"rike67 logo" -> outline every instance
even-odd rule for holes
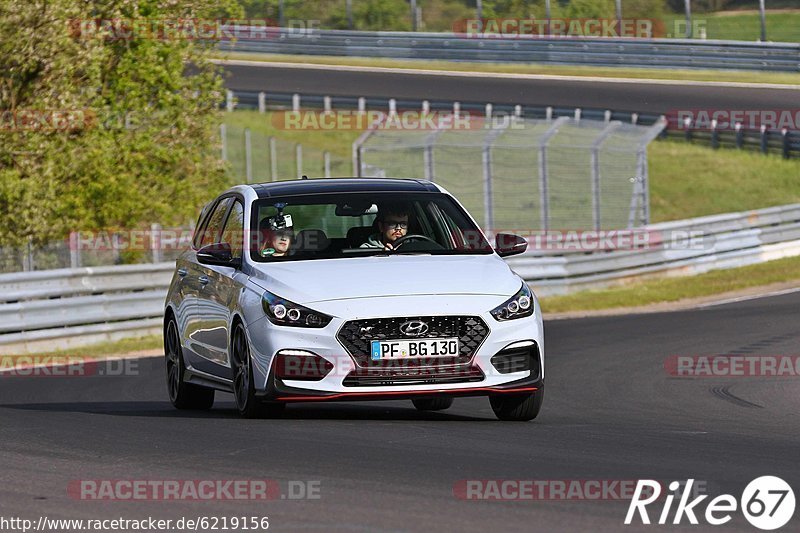
[[[680,482],[675,481],[669,484],[669,492],[663,500],[663,506],[657,520],[658,524],[663,525],[668,523],[676,495],[679,499],[671,523],[675,525],[681,524],[684,517],[693,525],[699,524],[698,514],[710,525],[723,525],[731,520],[738,506],[750,524],[761,530],[775,530],[787,524],[794,514],[795,506],[795,495],[790,485],[780,478],[773,476],[762,476],[750,482],[744,490],[740,500],[729,494],[719,495],[707,502],[704,513],[700,514],[700,505],[709,495],[699,495],[690,501],[694,479],[689,479],[682,491]],[[642,524],[652,524],[646,507],[657,501],[661,504],[662,488],[657,480],[639,480],[623,523],[630,526],[638,512]]]

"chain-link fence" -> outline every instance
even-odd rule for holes
[[[344,158],[318,148],[296,143],[273,137],[240,126],[225,124],[220,127],[222,146],[222,158],[229,162],[232,176],[235,183],[260,183],[299,178],[305,174],[314,176],[337,177],[352,176],[352,164],[349,158]]]
[[[647,145],[661,133],[666,124],[662,120],[651,126],[640,126],[614,121],[601,121],[563,117],[551,120],[540,120],[509,117],[501,121],[487,121],[481,117],[469,117],[475,124],[463,129],[436,129],[429,131],[403,131],[384,128],[378,123],[353,146],[359,176],[423,177],[439,184],[455,195],[487,230],[508,229],[619,229],[647,224],[649,217]]]

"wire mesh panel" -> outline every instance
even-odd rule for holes
[[[484,228],[495,230],[523,230],[616,229],[647,224],[647,166],[646,147],[665,127],[663,120],[652,126],[639,126],[620,122],[561,117],[554,120],[538,120],[506,117],[504,121],[472,116],[472,127],[421,132],[375,129],[354,146],[360,155],[361,176],[375,176],[427,178],[441,185],[457,197]]]

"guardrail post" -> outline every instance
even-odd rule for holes
[[[366,111],[366,98],[364,97],[359,97],[358,100],[358,112],[361,113],[365,113]]]
[[[493,106],[491,103],[487,103],[485,107],[485,118],[487,122],[491,120],[493,111]]]
[[[789,130],[786,128],[782,128],[782,150],[784,159],[790,159],[790,147]]]
[[[744,140],[744,133],[741,122],[737,122],[735,125],[735,144],[738,149],[743,148]]]
[[[455,118],[459,118],[460,114],[461,105],[460,102],[454,102],[453,105],[453,114]]]
[[[327,151],[323,151],[323,162],[324,178],[331,178],[331,166],[330,153]]]
[[[421,107],[423,115],[428,115],[430,112],[430,103],[427,99],[422,101],[422,105]]]
[[[297,180],[301,178],[303,174],[303,153],[302,144],[297,143],[295,147],[297,177]]]
[[[574,112],[574,119],[577,124],[579,124],[581,119],[581,108],[576,108]]]
[[[277,160],[277,145],[275,137],[271,136],[269,139],[270,163],[271,181],[278,181]]]
[[[607,125],[611,120],[611,114],[612,114],[610,110],[605,110],[604,115],[604,121]]]
[[[553,108],[550,106],[548,106],[545,111],[545,117],[547,122],[548,122],[552,121],[553,115]]]
[[[768,153],[768,134],[766,125],[762,125],[761,127],[760,144],[760,148],[761,152],[765,154]]]
[[[389,101],[389,115],[392,116],[396,116],[397,112],[396,99],[392,98]]]
[[[230,90],[226,90],[226,111],[231,113],[234,109],[234,96],[232,91]]]
[[[252,153],[251,136],[251,132],[249,128],[246,128],[244,132],[245,150],[245,168],[246,180],[247,184],[252,183]]]
[[[717,124],[718,124],[716,119],[712,119],[711,124],[711,149],[719,149],[719,132],[717,128]]]
[[[688,143],[692,141],[692,133],[691,129],[692,121],[689,117],[685,117],[683,125],[684,125],[684,133],[685,139]]]
[[[258,104],[259,114],[260,112],[262,114],[266,112],[266,93],[264,92],[259,92],[258,97]]]
[[[332,112],[332,104],[331,97],[329,96],[324,96],[323,99],[323,103],[324,113],[328,114]]]
[[[69,241],[70,251],[70,267],[74,269],[75,268],[79,268],[81,265],[80,242],[80,231],[74,231],[70,233]]]
[[[635,112],[631,114],[631,124],[635,125],[638,124],[639,117],[638,113],[635,113]]]
[[[299,112],[300,110],[301,102],[300,95],[296,93],[292,95],[292,108],[293,112]]]
[[[520,105],[515,105],[514,112],[514,116],[518,118],[521,118],[522,116],[522,106]]]

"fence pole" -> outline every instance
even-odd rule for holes
[[[160,232],[161,226],[154,222],[151,226],[150,240],[152,259],[152,263],[158,263],[162,261],[161,247],[160,240]]]
[[[252,183],[252,155],[251,136],[251,132],[249,128],[246,128],[244,132],[245,148],[246,183]]]
[[[231,113],[234,109],[234,99],[233,92],[230,90],[226,90],[226,111]]]
[[[329,178],[331,177],[331,166],[330,153],[327,151],[323,151],[323,163],[324,177]]]
[[[417,20],[417,4],[416,0],[410,0],[410,6],[412,25],[412,31],[418,31]]]
[[[605,141],[614,131],[620,127],[622,123],[619,121],[613,121],[608,124],[593,141],[591,149],[591,168],[592,184],[591,182],[594,230],[599,231],[601,228],[601,179],[599,161],[599,151],[602,145]]]
[[[269,139],[270,161],[271,181],[278,181],[277,158],[277,150],[276,141],[275,137],[271,136],[270,135]]]
[[[547,231],[549,227],[549,203],[548,180],[547,147],[550,140],[558,131],[561,125],[568,121],[569,117],[559,117],[544,133],[540,139],[538,148],[539,152],[539,184],[541,227],[542,230]],[[547,108],[551,111],[553,108]]]
[[[686,29],[686,38],[688,39],[692,38],[692,27],[691,4],[691,0],[685,0],[685,7]]]
[[[348,24],[348,29],[353,31],[354,27],[353,18],[352,4],[352,0],[346,0],[346,16]]]
[[[224,162],[228,160],[227,155],[227,135],[226,126],[224,123],[220,125],[221,150],[221,158]]]
[[[765,15],[765,0],[759,0],[760,23],[761,25],[761,35],[760,42],[767,42],[766,24]]]
[[[295,149],[296,160],[297,174],[297,179],[301,178],[303,174],[303,155],[302,144],[297,143]]]

